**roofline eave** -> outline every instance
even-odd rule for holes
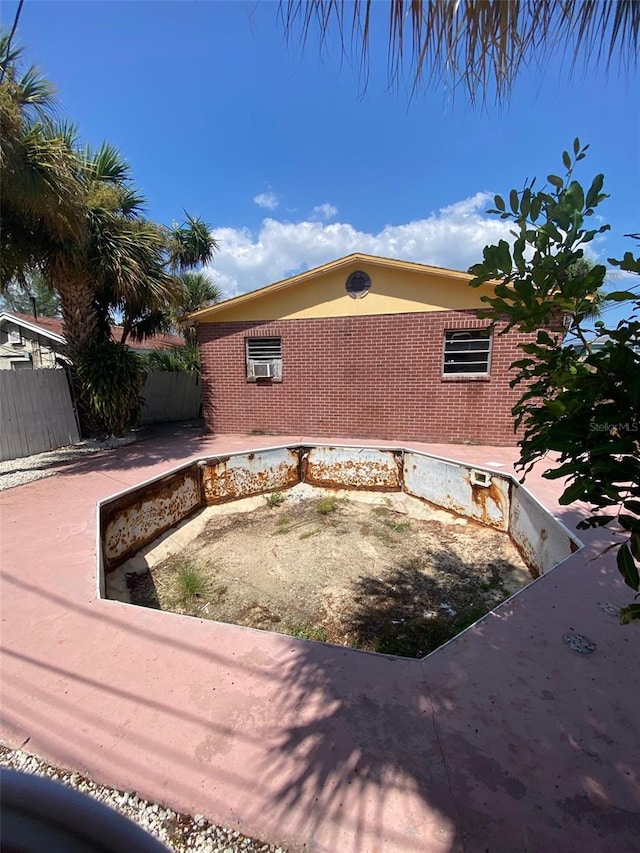
[[[267,293],[273,293],[283,290],[320,275],[358,261],[409,271],[420,271],[436,273],[457,280],[469,280],[473,277],[468,273],[458,270],[433,266],[411,261],[405,261],[360,253],[351,254],[287,278],[239,295],[186,315],[185,319],[189,325],[196,325],[200,320],[204,320],[232,306],[241,305],[259,298]]]

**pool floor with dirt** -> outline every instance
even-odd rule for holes
[[[108,595],[138,605],[389,654],[420,658],[451,638],[532,580],[529,570],[507,534],[473,522],[406,495],[374,492],[331,492],[300,484],[289,490],[224,506],[209,507],[139,553],[119,569],[120,593],[112,591]]]

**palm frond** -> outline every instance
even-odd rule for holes
[[[170,332],[170,328],[168,322],[166,313],[160,309],[154,309],[152,310],[147,310],[142,314],[131,322],[130,327],[130,337],[134,340],[141,342],[158,334],[162,334]]]
[[[163,371],[180,372],[191,371],[199,373],[201,368],[200,357],[197,345],[189,342],[184,346],[170,350],[156,350],[149,353],[146,357],[146,366],[148,371]]]
[[[14,69],[22,55],[24,49],[20,46],[12,46],[11,41],[11,34],[8,32],[2,32],[0,35],[0,71],[4,75],[8,73],[10,75]]]
[[[131,219],[140,217],[144,211],[146,204],[146,198],[142,195],[138,189],[132,186],[125,186],[121,188],[120,197],[120,204],[119,209],[121,214],[127,218]]]
[[[32,108],[39,116],[43,118],[54,112],[57,107],[55,96],[56,88],[50,81],[43,77],[37,66],[31,65],[18,81],[18,94],[20,105],[24,107]]]
[[[222,290],[214,281],[211,275],[204,271],[182,273],[179,277],[183,290],[178,307],[181,315],[185,315],[219,302],[225,297]]]
[[[197,266],[209,264],[212,260],[214,252],[220,248],[211,233],[210,227],[200,218],[192,216],[185,212],[186,220],[182,225],[176,225],[167,231],[167,240],[169,256],[169,266],[175,272],[183,272]]]
[[[138,306],[157,307],[174,301],[181,289],[177,280],[166,272],[164,264],[164,243],[156,229],[139,220],[130,220],[101,209],[91,211],[90,216],[91,239],[87,259],[88,268],[94,271],[98,287],[109,292],[111,304],[124,308],[126,304],[137,308],[132,313],[137,313]]]
[[[43,127],[48,135],[61,138],[64,142],[69,151],[73,151],[74,156],[77,160],[77,166],[79,172],[81,168],[81,162],[78,158],[79,142],[79,134],[77,125],[64,117],[53,119],[48,117],[42,120]]]
[[[25,232],[33,231],[35,243],[46,235],[50,241],[63,241],[67,239],[79,239],[84,226],[84,213],[83,204],[84,192],[79,165],[75,152],[64,135],[57,133],[55,127],[49,123],[35,122],[23,129],[18,139],[3,137],[1,143],[3,170],[3,189],[0,201],[0,214],[2,222],[2,243],[5,250],[8,237],[6,231],[7,225],[22,217]]]
[[[585,67],[597,68],[617,58],[622,66],[636,65],[640,40],[640,3],[636,0],[583,0],[579,2],[552,0],[413,0],[390,0],[386,3],[369,0],[355,0],[348,4],[332,0],[280,0],[279,12],[288,41],[298,40],[305,45],[311,32],[318,32],[322,46],[335,32],[343,54],[355,54],[362,68],[368,73],[370,41],[386,11],[388,44],[388,78],[395,85],[406,75],[414,88],[444,86],[452,93],[462,87],[472,103],[493,91],[498,102],[507,100],[518,73],[526,65],[543,65],[553,53],[564,52],[572,70],[582,61]]]
[[[88,173],[93,180],[114,184],[130,181],[130,167],[117,148],[108,142],[104,142],[95,152],[89,145],[85,150],[84,156]]]

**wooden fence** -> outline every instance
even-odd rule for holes
[[[8,460],[42,452],[71,444],[79,440],[79,434],[66,373],[64,369],[25,369],[20,371],[0,370],[0,460]]]
[[[190,372],[156,372],[148,374],[142,394],[145,400],[139,422],[144,425],[174,421],[195,419],[200,416],[201,402],[201,388],[198,375]]]
[[[80,438],[66,372],[62,369],[25,369],[20,371],[0,370],[0,462],[51,450],[77,442]],[[141,425],[193,419],[200,417],[201,399],[199,376],[191,373],[177,372],[148,373],[142,393],[145,401],[140,420]]]

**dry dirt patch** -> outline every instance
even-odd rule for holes
[[[342,499],[328,492],[314,497],[287,496],[283,501],[269,497],[254,511],[213,516],[195,539],[185,544],[179,552],[142,573],[126,574],[131,603],[312,639],[405,656],[421,656],[436,648],[531,580],[525,565],[506,534],[438,511],[433,519],[415,518],[394,510],[393,500],[376,494],[374,504]]]

